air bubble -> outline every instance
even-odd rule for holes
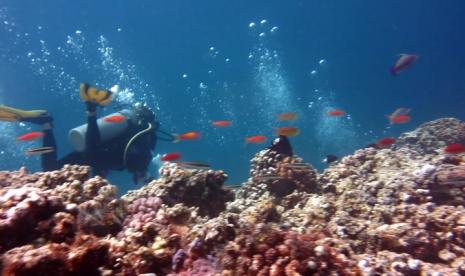
[[[262,32],[262,33],[259,34],[259,37],[264,37],[266,34]]]
[[[183,78],[187,78],[189,76],[187,74],[183,74],[182,77]]]
[[[260,24],[263,25],[267,23],[267,21],[268,20],[264,19],[260,21]]]
[[[80,30],[76,30],[75,33],[77,35],[79,35],[83,32]]]
[[[204,83],[202,81],[199,85],[199,88],[202,89],[206,89],[209,87]]]
[[[312,70],[310,74],[312,75],[316,75],[317,73],[317,71],[316,70]]]
[[[276,32],[279,28],[276,26],[275,26],[271,28],[270,32],[272,33]]]
[[[249,28],[252,28],[256,26],[256,23],[252,22],[249,24]]]

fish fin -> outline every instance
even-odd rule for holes
[[[49,122],[53,120],[50,114],[45,110],[23,110],[10,107],[4,105],[0,105],[0,121],[6,121],[13,122],[20,121],[34,123],[39,124],[43,124]]]
[[[173,133],[172,135],[174,138],[172,142],[175,143],[179,143],[181,139],[180,140],[179,134],[177,134]]]
[[[105,106],[109,104],[112,100],[112,95],[113,93],[111,91],[107,90],[100,89],[93,87],[86,83],[81,83],[80,88],[80,95],[81,99],[85,102],[90,102],[95,103],[101,106]]]

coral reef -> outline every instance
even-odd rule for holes
[[[275,225],[259,224],[251,229],[242,229],[238,231],[238,236],[227,244],[220,256],[220,264],[223,269],[223,275],[309,275],[313,274],[318,275],[329,275],[332,273],[338,273],[338,275],[356,275],[358,271],[354,261],[349,260],[346,256],[330,245],[324,242],[325,235],[321,233],[305,234],[300,234],[290,231],[278,229]]]
[[[62,170],[29,174],[25,168],[15,172],[0,172],[0,270],[6,275],[252,275],[465,275],[465,167],[463,154],[444,154],[446,144],[465,142],[465,123],[448,117],[423,124],[418,129],[402,135],[392,147],[380,149],[371,147],[355,151],[319,174],[311,165],[295,154],[287,139],[281,137],[270,146],[257,153],[251,161],[250,177],[235,193],[222,187],[228,176],[222,171],[191,169],[167,161],[160,171],[160,178],[119,198],[115,187],[101,177],[91,177],[89,167],[66,165]]]
[[[423,124],[415,130],[410,132],[405,133],[400,136],[396,143],[397,147],[407,147],[412,149],[421,154],[432,154],[446,146],[450,144],[459,143],[465,144],[465,123],[455,118],[443,118],[428,122]]]
[[[35,227],[40,223],[51,218],[54,214],[64,210],[65,206],[59,197],[53,196],[46,192],[34,187],[24,187],[20,188],[14,188],[7,190],[1,190],[2,194],[0,197],[0,253],[13,247],[28,243],[39,237],[42,234]]]
[[[190,207],[197,207],[200,215],[212,217],[216,216],[225,209],[225,203],[233,199],[234,195],[231,191],[224,189],[223,185],[228,176],[222,171],[186,169],[174,163],[166,163],[160,170],[160,178],[153,181],[146,186],[136,191],[131,191],[123,197],[126,201],[131,202],[140,197],[158,197],[166,204],[170,206],[180,203]]]
[[[81,236],[71,245],[60,243],[50,243],[37,248],[31,245],[15,248],[5,253],[3,257],[3,268],[2,275],[8,276],[17,275],[101,275],[98,268],[107,262],[108,254],[108,245],[105,241],[99,240],[91,236]]]

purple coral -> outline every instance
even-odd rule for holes
[[[180,249],[173,255],[172,260],[172,270],[175,272],[177,272],[182,269],[185,259],[187,259],[188,255],[187,254],[183,249]]]
[[[142,231],[145,224],[155,220],[157,211],[162,204],[162,200],[157,197],[150,197],[146,198],[139,198],[129,205],[128,210],[128,215],[125,220],[123,224],[124,226],[123,231],[130,228],[137,232]]]

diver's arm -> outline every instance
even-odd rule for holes
[[[158,136],[158,139],[164,141],[172,142],[176,141],[176,136],[174,134],[166,132],[160,129],[157,129],[157,132],[163,134],[164,136],[165,137]]]

